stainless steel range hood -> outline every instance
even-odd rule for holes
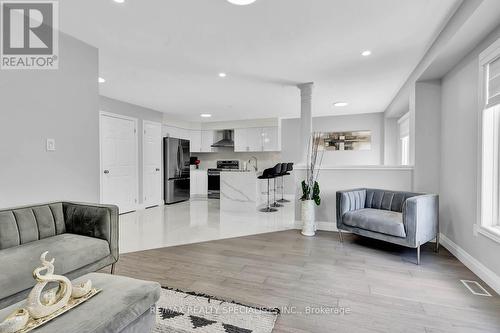
[[[222,140],[220,140],[211,145],[211,147],[227,147],[231,148],[234,147],[233,135],[234,131],[232,130],[223,130],[222,133],[223,137]]]

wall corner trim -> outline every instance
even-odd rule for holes
[[[451,240],[441,233],[440,236],[440,243],[450,252],[461,262],[475,274],[491,287],[497,294],[500,294],[500,276],[499,276],[481,263],[464,250]]]

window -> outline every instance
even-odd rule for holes
[[[409,165],[409,135],[406,135],[400,139],[401,141],[401,165]]]
[[[480,232],[500,242],[500,39],[480,55],[480,93],[481,99],[480,110],[481,136],[480,159],[481,167],[479,167],[481,184],[480,185],[480,219],[479,232]]]
[[[404,114],[398,121],[399,133],[399,159],[401,165],[410,165],[410,120],[409,113]]]

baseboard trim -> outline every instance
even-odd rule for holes
[[[338,231],[337,227],[335,223],[323,222],[317,222],[317,230],[328,231],[333,231],[337,232]]]
[[[337,232],[338,230],[335,223],[327,222],[316,222],[317,226],[317,229],[315,230],[326,231],[332,231]],[[296,220],[295,223],[295,228],[297,229],[301,229],[302,227],[302,222]]]
[[[473,257],[467,252],[451,240],[441,233],[440,234],[440,244],[443,246],[468,268],[475,274],[480,278],[493,289],[496,293],[500,295],[500,277]]]

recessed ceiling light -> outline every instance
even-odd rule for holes
[[[366,50],[362,52],[361,55],[367,57],[365,56],[370,56],[372,52],[370,50]]]
[[[222,72],[218,74],[219,76],[219,77],[223,78],[227,76],[227,74]]]
[[[348,103],[346,102],[338,102],[334,103],[334,106],[337,107],[343,107],[348,105]]]
[[[114,2],[119,3],[123,3],[126,1],[124,0],[113,0]]]
[[[100,77],[98,79],[99,84],[100,83],[105,83],[106,81],[104,78]]]
[[[226,0],[232,4],[237,5],[248,5],[253,3],[257,0]]]
[[[205,118],[209,118],[213,116],[210,114],[200,114],[200,117]]]

